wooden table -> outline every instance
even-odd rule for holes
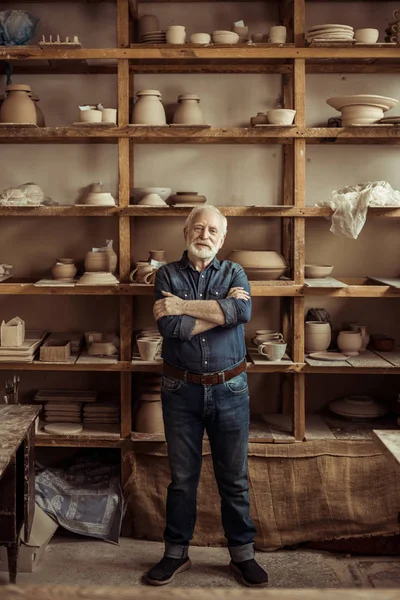
[[[0,545],[7,546],[9,576],[11,584],[16,582],[18,559],[18,553],[21,530],[24,526],[23,536],[26,541],[29,537],[33,520],[35,500],[34,463],[34,422],[39,412],[40,407],[16,405],[0,405]]]
[[[396,430],[373,430],[373,438],[376,443],[391,462],[397,469],[400,473],[400,429]]]

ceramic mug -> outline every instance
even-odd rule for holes
[[[162,342],[162,338],[154,338],[147,337],[143,338],[137,338],[137,344],[141,360],[146,361],[154,361],[159,354],[161,348]]]
[[[267,357],[271,361],[280,361],[283,357],[286,351],[287,345],[284,341],[270,341],[265,343],[258,346],[258,350],[259,354]]]
[[[273,26],[270,28],[269,35],[269,42],[272,43],[285,43],[286,41],[286,27],[284,26]]]
[[[110,122],[116,124],[117,118],[117,110],[112,108],[104,108],[102,111],[102,122]]]
[[[135,269],[130,273],[129,278],[131,282],[136,283],[144,283],[149,284],[154,283],[155,273],[157,269],[148,263],[139,261]]]
[[[282,333],[272,331],[257,335],[257,331],[255,336],[252,340],[253,344],[257,346],[258,346],[266,342],[273,341],[283,342],[284,340]]]

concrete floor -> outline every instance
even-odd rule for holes
[[[18,584],[67,584],[129,586],[137,586],[142,584],[142,575],[162,557],[163,545],[156,542],[140,541],[128,538],[122,538],[119,546],[87,538],[63,535],[53,538],[35,572],[18,574]],[[400,588],[400,557],[361,557],[306,550],[268,552],[257,552],[257,561],[270,572],[270,588]],[[190,570],[176,577],[171,586],[178,587],[240,587],[227,568],[229,561],[227,549],[222,548],[191,547],[190,555],[193,565]],[[0,573],[0,584],[9,582],[7,573]]]

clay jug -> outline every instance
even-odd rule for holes
[[[135,421],[135,431],[147,433],[164,433],[164,426],[163,422],[161,400],[159,394],[154,394],[155,400],[151,401],[147,400],[147,401],[142,400],[138,409]],[[150,394],[146,395],[150,397]]]
[[[178,95],[178,101],[179,105],[174,114],[173,119],[174,124],[196,125],[200,125],[204,124],[204,117],[201,109],[199,105],[200,101],[199,95],[193,94]]]
[[[362,324],[354,323],[350,323],[350,327],[352,331],[357,331],[361,333],[362,341],[362,346],[359,352],[363,352],[367,350],[367,346],[370,340],[370,336],[367,331],[367,326]]]
[[[118,261],[117,255],[113,249],[113,242],[112,240],[108,240],[106,241],[107,247],[105,251],[108,254],[109,258],[109,266],[111,273],[115,273],[117,265],[117,259]]]
[[[0,111],[0,122],[5,123],[37,123],[36,111],[35,104],[30,97],[31,89],[29,85],[17,84],[11,84],[6,87],[7,97],[3,102]]]
[[[52,269],[53,278],[57,280],[62,279],[73,279],[76,274],[77,270],[73,263],[65,263],[61,260],[56,263]]]
[[[152,276],[155,271],[155,267],[144,261],[138,261],[135,269],[130,273],[129,278],[131,282],[136,283],[151,283]]]
[[[361,349],[363,341],[362,340],[362,334],[358,331],[341,331],[338,336],[337,340],[337,344],[341,352],[350,356],[357,356]]]
[[[166,40],[168,44],[184,44],[186,39],[186,32],[184,26],[176,25],[168,27],[166,34]]]
[[[40,127],[45,127],[45,120],[44,115],[41,109],[38,104],[39,100],[40,100],[37,94],[32,94],[31,97],[35,105],[36,114],[37,120],[37,125]]]
[[[166,116],[164,108],[161,101],[161,93],[156,90],[140,90],[136,95],[138,99],[135,104],[133,109],[132,120],[133,124],[151,125],[155,126],[160,125],[166,125]]]

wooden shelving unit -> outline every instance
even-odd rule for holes
[[[38,436],[37,443],[43,446],[97,446],[121,448],[123,453],[138,441],[162,441],[162,437],[131,433],[132,402],[131,395],[132,373],[160,372],[160,365],[140,365],[131,362],[134,296],[152,296],[152,286],[129,284],[132,219],[159,217],[187,217],[188,208],[152,208],[130,205],[130,189],[134,187],[133,174],[134,149],[136,144],[280,144],[284,155],[282,204],[273,206],[222,206],[221,211],[230,218],[281,218],[281,250],[291,266],[291,280],[275,282],[251,282],[252,296],[281,298],[282,332],[290,345],[291,365],[249,365],[249,373],[283,373],[292,392],[283,399],[284,412],[294,415],[289,441],[307,440],[305,413],[305,376],[318,373],[379,374],[400,374],[400,366],[381,363],[365,366],[307,365],[304,355],[304,301],[306,296],[357,298],[394,298],[400,295],[398,288],[366,279],[340,280],[347,285],[341,288],[309,288],[304,281],[306,219],[330,217],[331,209],[307,206],[305,183],[306,161],[306,144],[400,144],[400,127],[363,127],[345,128],[307,127],[305,115],[305,81],[307,73],[400,73],[400,47],[304,48],[306,0],[259,0],[279,3],[282,22],[287,26],[291,43],[279,47],[266,44],[231,46],[152,46],[132,43],[131,32],[138,13],[138,0],[117,0],[117,47],[73,50],[42,49],[37,46],[0,48],[0,60],[14,63],[14,72],[39,75],[93,73],[117,74],[118,98],[118,125],[110,128],[92,127],[0,128],[0,144],[56,143],[112,143],[118,145],[119,189],[119,206],[109,208],[66,206],[27,208],[0,207],[0,217],[110,217],[118,220],[120,285],[108,287],[81,287],[61,288],[35,287],[32,281],[10,280],[0,284],[0,295],[60,295],[117,296],[119,301],[121,350],[120,363],[109,365],[49,365],[0,363],[0,370],[53,371],[105,371],[118,373],[120,378],[121,422],[120,432],[101,436]],[[129,124],[129,112],[134,86],[134,75],[143,73],[217,73],[260,73],[281,75],[284,106],[297,110],[295,127],[264,128],[218,127],[205,128],[137,127]],[[400,218],[400,209],[369,209],[369,218]],[[257,428],[256,441],[271,442],[271,432],[267,435]],[[63,0],[46,0],[50,4]]]

